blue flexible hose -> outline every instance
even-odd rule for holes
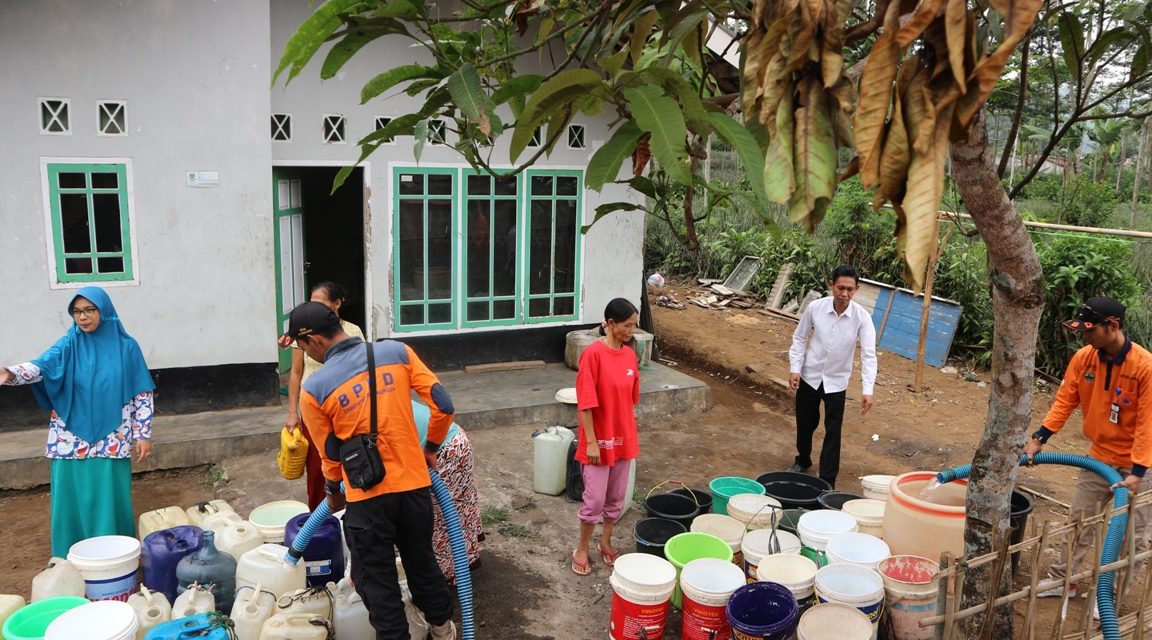
[[[1099,575],[1096,596],[1104,640],[1119,640],[1121,636],[1118,625],[1115,598],[1115,571],[1109,571]],[[1119,473],[1110,466],[1087,456],[1062,453],[1042,453],[1033,456],[1033,464],[1058,464],[1077,467],[1097,473],[1111,485],[1115,485],[1123,480]],[[1113,516],[1110,520],[1101,553],[1100,566],[1110,564],[1117,559],[1127,527],[1128,512],[1121,512]],[[972,465],[963,465],[939,473],[936,478],[941,484],[969,477]],[[1127,487],[1113,487],[1113,505],[1115,510],[1127,506],[1129,498]],[[1022,454],[1020,464],[1026,464],[1026,458]]]
[[[430,469],[433,493],[438,502],[451,545],[458,597],[461,604],[461,640],[474,640],[473,592],[465,542],[458,514],[453,500],[447,486],[438,473]],[[325,499],[316,508],[298,532],[284,558],[285,562],[294,565],[299,561],[313,536],[331,512]]]

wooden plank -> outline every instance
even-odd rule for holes
[[[767,308],[781,308],[786,289],[789,282],[794,266],[792,263],[785,263],[781,268],[773,285],[767,301]]]
[[[526,361],[518,361],[478,364],[465,366],[465,373],[479,373],[520,370],[542,368],[547,364],[541,360],[528,360]]]
[[[716,283],[709,286],[708,288],[712,291],[720,295],[725,296],[730,296],[735,295],[735,291],[726,287],[721,284]]]
[[[760,310],[761,313],[770,314],[790,319],[798,322],[801,316],[778,308],[769,307],[764,310]]]

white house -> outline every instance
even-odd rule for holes
[[[509,184],[472,170],[448,145],[428,144],[417,163],[411,138],[400,138],[368,159],[335,194],[329,194],[336,171],[360,157],[355,142],[395,116],[413,111],[414,98],[401,94],[359,105],[362,84],[387,68],[417,61],[421,52],[404,39],[379,39],[352,59],[335,79],[321,83],[318,70],[323,54],[288,86],[269,84],[284,44],[313,8],[307,0],[247,0],[236,2],[149,0],[0,0],[0,271],[0,362],[31,360],[65,331],[71,321],[65,307],[77,288],[94,282],[108,288],[127,329],[139,340],[158,381],[158,409],[191,410],[277,402],[278,372],[285,363],[274,342],[290,308],[319,280],[341,281],[353,294],[344,315],[374,336],[410,340],[434,366],[451,367],[478,361],[562,358],[564,332],[599,321],[606,301],[619,295],[638,302],[641,291],[643,220],[638,214],[615,213],[581,235],[599,203],[635,199],[626,189],[612,186],[597,194],[584,188],[583,167],[607,135],[605,118],[576,119],[553,154]],[[26,397],[0,393],[0,408],[27,406]],[[507,161],[507,149],[498,147],[494,157]]]

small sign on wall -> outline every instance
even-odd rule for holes
[[[186,183],[188,187],[204,188],[215,187],[219,185],[219,173],[216,171],[186,171]]]

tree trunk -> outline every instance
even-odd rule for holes
[[[1138,146],[1135,167],[1134,179],[1130,210],[1130,219],[1129,228],[1134,229],[1140,186],[1140,178],[1145,150],[1147,136],[1144,135],[1147,128],[1147,118],[1141,128],[1141,142]]]
[[[974,457],[968,491],[965,548],[967,556],[983,554],[1005,545],[1008,537],[1011,493],[1016,481],[1019,460],[1030,424],[1034,368],[1038,328],[1044,300],[1043,277],[1034,246],[999,179],[990,149],[982,109],[964,140],[953,144],[950,151],[957,188],[987,248],[994,317],[994,330],[991,364],[992,381],[986,425]],[[1001,576],[993,580],[991,563],[968,572],[961,600],[962,609],[986,600],[990,584],[997,583],[1000,596],[1011,591],[1010,562]],[[993,637],[1012,637],[1012,611],[1010,605],[998,608],[993,619]],[[984,623],[984,615],[963,620],[959,637],[974,638]]]
[[[696,226],[694,207],[694,186],[688,186],[685,193],[683,217],[685,226],[685,247],[697,271],[699,277],[710,275],[703,272],[704,268],[700,244]],[[698,161],[694,154],[690,159],[691,174],[695,177]]]

